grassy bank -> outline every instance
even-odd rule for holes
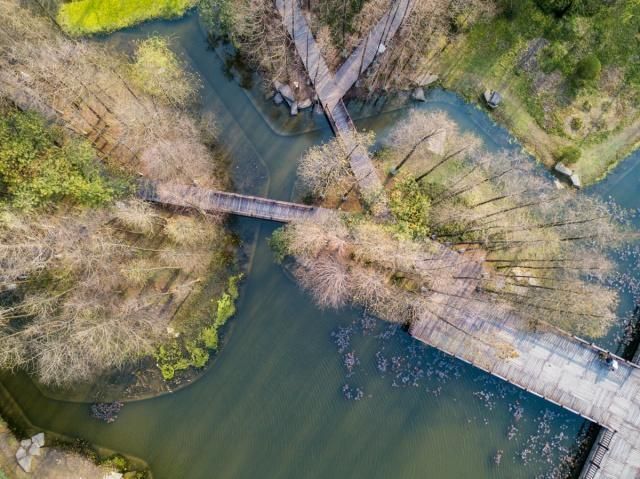
[[[67,33],[76,36],[110,32],[131,26],[147,20],[162,18],[174,18],[183,15],[187,10],[195,5],[195,0],[80,0],[62,4],[57,15],[58,22]]]
[[[480,21],[445,47],[443,53],[431,65],[441,77],[443,86],[460,93],[472,100],[479,100],[484,89],[494,89],[500,92],[505,100],[493,114],[497,121],[506,125],[527,148],[548,166],[556,162],[562,148],[577,147],[582,153],[574,167],[586,183],[595,182],[621,158],[640,145],[640,72],[637,59],[640,22],[640,6],[635,2],[623,1],[567,12],[560,16],[542,11],[535,0],[525,0],[504,8],[492,18]],[[587,60],[595,63],[595,69],[585,74],[581,67]]]

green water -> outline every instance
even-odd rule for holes
[[[276,224],[236,218],[232,225],[248,242],[256,240],[250,270],[242,287],[237,316],[232,320],[223,351],[202,379],[177,393],[125,405],[117,422],[109,425],[90,419],[87,405],[45,398],[23,375],[7,377],[2,381],[35,425],[138,456],[149,462],[156,479],[261,478],[536,478],[567,477],[562,458],[574,446],[585,421],[418,343],[401,330],[352,310],[333,312],[319,311],[280,266],[274,264],[266,240]],[[232,161],[232,173],[239,190],[284,199],[293,197],[296,160],[305,149],[331,136],[324,120],[307,114],[290,121],[285,110],[272,107],[257,94],[251,98],[223,75],[221,60],[208,49],[194,15],[176,22],[155,22],[109,38],[125,49],[128,42],[154,32],[171,36],[193,67],[204,78],[203,107],[217,117],[220,135]],[[446,110],[465,127],[485,136],[489,148],[511,147],[506,133],[493,125],[484,114],[444,92],[435,92],[421,108]],[[600,186],[604,195],[631,187],[626,206],[637,207],[638,157],[608,193],[606,183]],[[361,126],[374,129],[383,137],[389,126],[407,112],[400,109],[361,121]],[[359,362],[350,372],[343,364],[347,353],[353,353]],[[494,465],[492,459],[497,450],[504,450],[501,466]]]

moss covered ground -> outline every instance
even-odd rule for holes
[[[187,10],[195,5],[195,0],[81,0],[61,4],[56,20],[66,32],[74,36],[87,35],[110,32],[132,26],[143,21],[161,18],[174,18],[183,15]]]
[[[524,0],[507,5],[493,17],[481,20],[448,45],[443,45],[444,51],[431,65],[441,77],[443,86],[459,93],[473,101],[479,101],[483,90],[492,89],[499,91],[504,99],[499,108],[493,112],[494,118],[507,126],[530,151],[546,164],[553,164],[564,147],[573,146],[581,149],[581,156],[574,166],[586,183],[596,181],[619,160],[640,145],[640,64],[637,53],[640,47],[640,2],[629,0],[610,3],[598,2],[589,7],[567,12],[562,17],[542,11],[534,0]],[[600,71],[588,82],[579,78],[580,66],[587,59],[600,63]]]

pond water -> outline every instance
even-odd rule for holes
[[[36,426],[141,457],[149,463],[156,479],[261,478],[406,478],[433,477],[442,479],[479,478],[537,478],[568,477],[567,458],[587,424],[579,418],[416,342],[398,328],[349,309],[337,312],[319,311],[280,266],[274,264],[266,239],[278,225],[246,219],[233,219],[233,225],[246,241],[255,243],[250,269],[223,351],[199,381],[176,393],[125,405],[117,422],[109,425],[90,419],[88,405],[45,398],[24,375],[6,376],[2,381]],[[155,33],[170,36],[203,80],[203,106],[217,118],[220,136],[228,150],[238,190],[287,200],[293,197],[296,161],[305,149],[332,136],[323,118],[306,113],[293,120],[256,93],[249,95],[223,75],[223,62],[208,47],[195,14],[174,22],[154,22],[108,38],[126,49],[128,42]],[[487,140],[490,148],[514,147],[507,133],[493,124],[483,112],[446,93],[435,91],[420,108],[442,109]],[[626,207],[639,208],[640,155],[634,155],[593,191],[613,196]],[[377,131],[382,136],[407,110],[395,110],[364,119],[358,125]],[[495,465],[493,459],[498,450],[504,451],[500,466]]]

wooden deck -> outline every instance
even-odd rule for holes
[[[285,223],[296,220],[308,219],[323,213],[324,209],[305,205],[233,193],[204,189],[198,187],[174,184],[162,184],[150,181],[145,181],[139,186],[138,197],[147,201],[164,205],[196,209],[208,212],[221,212]]]

